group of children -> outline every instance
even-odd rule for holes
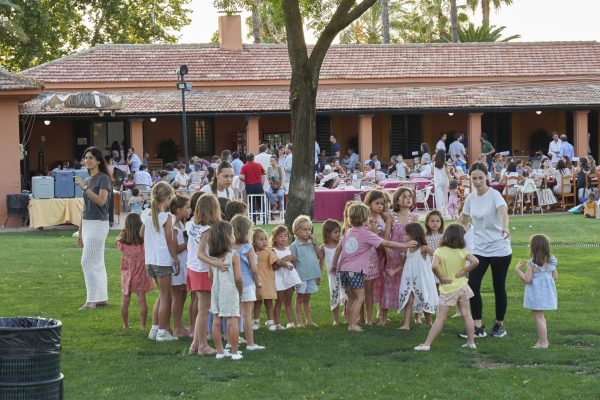
[[[122,270],[122,316],[124,328],[129,328],[128,309],[131,292],[138,295],[141,328],[145,328],[147,308],[144,293],[152,289],[151,276],[159,288],[159,295],[153,310],[149,338],[158,342],[171,341],[187,335],[182,316],[187,293],[191,292],[191,303],[189,307],[190,335],[193,339],[188,353],[221,358],[241,359],[240,341],[246,342],[246,351],[265,349],[254,341],[254,330],[259,328],[261,309],[264,304],[267,317],[266,326],[271,331],[316,325],[312,318],[310,302],[320,283],[323,268],[327,271],[333,325],[339,324],[342,305],[349,331],[362,331],[360,324],[387,324],[389,309],[399,310],[404,316],[402,330],[409,330],[413,313],[416,324],[424,317],[426,324],[432,326],[426,341],[414,350],[428,350],[442,328],[450,307],[456,306],[465,323],[467,341],[464,347],[475,348],[473,323],[469,309],[469,298],[474,295],[468,285],[467,273],[478,266],[478,259],[471,254],[473,240],[473,227],[452,224],[445,229],[442,215],[434,210],[427,215],[424,229],[413,212],[414,198],[409,188],[399,188],[392,197],[386,192],[378,190],[368,192],[364,202],[354,201],[346,204],[343,227],[337,221],[329,220],[322,225],[323,246],[318,247],[310,217],[300,215],[293,223],[294,242],[289,245],[290,235],[285,226],[274,227],[270,241],[264,229],[254,229],[242,202],[231,202],[222,209],[216,196],[209,193],[196,193],[191,199],[176,195],[170,185],[161,182],[153,187],[151,206],[141,214],[129,214],[117,243],[123,253]],[[521,272],[522,262],[517,267],[519,276],[527,285],[525,307],[533,309],[539,336],[537,347],[547,347],[543,309],[556,309],[556,291],[553,279],[534,286],[540,275],[556,278],[556,259],[550,255],[548,240],[544,235],[536,235],[531,246],[532,257],[525,272]],[[554,288],[554,303],[538,307],[536,301]],[[227,346],[223,347],[222,332],[227,333]],[[286,325],[281,320],[281,309],[285,311]],[[373,305],[377,303],[377,315],[373,316]],[[291,306],[296,291],[295,311]],[[215,348],[207,343],[211,335]],[[434,312],[437,316],[432,325]]]

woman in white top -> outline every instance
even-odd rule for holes
[[[443,216],[447,215],[448,194],[449,184],[451,178],[450,173],[446,159],[446,152],[443,150],[437,150],[435,157],[435,162],[433,170],[434,184],[435,188],[434,193],[436,209],[441,212]],[[451,160],[449,165],[452,165]]]
[[[446,150],[446,146],[445,142],[447,138],[447,134],[446,133],[442,133],[439,140],[438,141],[435,148],[437,154],[437,151],[442,150],[445,152]]]
[[[424,153],[421,159],[421,163],[419,175],[421,177],[431,178],[433,174],[431,162],[431,158],[429,154],[430,153]]]
[[[200,191],[207,193],[212,193],[219,197],[227,198],[233,201],[234,197],[234,192],[232,188],[232,183],[234,175],[234,170],[230,163],[226,161],[222,161],[218,166],[215,172],[215,174],[211,183],[202,187]]]
[[[494,291],[496,317],[494,327],[490,336],[501,337],[506,335],[503,323],[507,307],[506,280],[508,270],[512,257],[512,251],[510,243],[510,232],[508,226],[509,219],[507,209],[507,205],[500,193],[488,186],[488,172],[487,165],[483,163],[474,163],[470,169],[470,173],[473,191],[465,200],[463,210],[457,222],[465,227],[471,217],[475,241],[474,255],[479,259],[479,266],[469,273],[469,284],[475,295],[470,299],[471,311],[474,321],[476,337],[487,337],[482,321],[482,302],[480,289],[482,280],[487,270],[491,265]]]
[[[553,188],[554,194],[562,194],[564,189],[564,193],[571,193],[572,189],[571,185],[566,185],[563,189],[562,184],[562,176],[571,176],[572,178],[572,173],[570,169],[566,165],[564,160],[560,159],[557,164],[556,170],[554,172],[554,178],[557,184]]]

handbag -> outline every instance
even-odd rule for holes
[[[540,206],[550,206],[556,204],[558,202],[552,190],[547,188],[545,189],[540,189],[537,191],[538,199]]]

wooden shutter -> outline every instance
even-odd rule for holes
[[[412,158],[412,151],[418,151],[423,140],[422,127],[422,116],[419,114],[392,114],[390,124],[390,145],[391,155],[397,155],[401,154],[406,158]]]
[[[327,115],[317,116],[316,121],[316,139],[318,143],[321,150],[325,150],[328,157],[331,152],[331,145],[330,141],[331,129],[331,117]]]

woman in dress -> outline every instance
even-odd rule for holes
[[[266,195],[271,205],[271,209],[275,210],[283,208],[285,192],[283,188],[285,184],[285,172],[282,166],[277,165],[277,160],[275,156],[271,156],[270,160],[270,164],[267,168],[267,176],[269,184],[269,188],[265,192]]]
[[[85,280],[87,295],[86,302],[80,309],[91,309],[107,304],[108,300],[107,277],[104,259],[105,242],[109,231],[109,204],[111,200],[111,178],[101,150],[95,147],[90,147],[84,151],[84,162],[90,176],[84,180],[75,175],[75,182],[83,191],[84,206],[79,230],[78,243],[83,249],[81,262]]]

